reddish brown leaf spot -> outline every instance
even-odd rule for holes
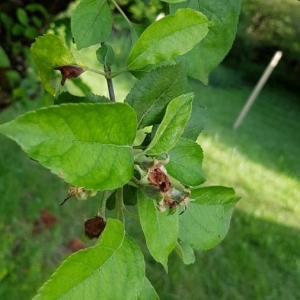
[[[148,169],[148,179],[151,184],[159,188],[160,191],[165,193],[166,192],[171,188],[171,184],[166,173],[160,168],[160,164],[158,164]]]
[[[72,252],[76,252],[87,247],[86,246],[79,238],[74,238],[70,240],[69,247]]]
[[[85,233],[90,239],[97,238],[98,238],[104,229],[106,224],[105,220],[101,217],[99,216],[97,216],[93,218],[86,221],[84,225],[85,227]]]
[[[35,234],[39,234],[41,233],[43,229],[48,229],[52,227],[56,224],[58,220],[57,217],[52,214],[45,209],[44,209],[40,211],[40,218],[34,221],[34,226],[33,233]]]
[[[62,76],[61,85],[64,86],[66,79],[76,78],[84,72],[84,71],[81,67],[77,66],[68,65],[64,66],[60,66],[53,69],[58,70],[61,72]]]
[[[54,215],[47,211],[48,210],[43,209],[40,213],[40,219],[42,223],[43,223],[46,228],[50,228],[54,226],[57,222],[57,218]]]

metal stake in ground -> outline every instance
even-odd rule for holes
[[[253,90],[251,94],[240,113],[234,124],[233,128],[236,129],[240,126],[243,120],[247,114],[249,110],[253,104],[264,85],[274,69],[278,63],[282,56],[282,52],[281,51],[277,51],[274,55],[272,59],[262,75],[260,79]]]

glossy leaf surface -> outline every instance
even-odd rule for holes
[[[112,19],[111,12],[106,0],[82,0],[75,9],[71,18],[71,30],[76,43],[78,49],[91,46],[107,40],[111,32],[112,26]]]
[[[125,102],[132,106],[136,111],[138,119],[138,127],[143,128],[150,125],[158,124],[162,119],[167,106],[170,101],[186,92],[188,85],[184,65],[181,64],[158,68],[151,72],[144,77],[135,85],[127,96]]]
[[[170,175],[182,183],[189,186],[194,187],[202,184],[205,180],[202,169],[203,152],[201,148],[197,143],[193,141],[188,139],[180,138],[174,147],[168,152],[169,156],[169,163],[165,165],[167,170]]]
[[[64,262],[51,277],[49,281],[45,283],[34,300],[42,300],[84,299],[95,300],[100,298],[103,299],[121,300],[126,299],[136,299],[141,292],[144,284],[144,278],[145,266],[143,256],[139,248],[132,238],[125,234],[123,225],[119,220],[108,219],[105,229],[100,237],[99,242],[94,246],[80,251],[68,257]]]
[[[114,63],[115,59],[115,54],[112,47],[108,44],[103,44],[96,52],[96,54],[98,61],[106,67],[110,67]]]
[[[201,132],[205,127],[208,119],[208,111],[206,107],[201,104],[201,98],[199,97],[195,97],[193,101],[191,115],[186,125],[183,133],[181,137],[189,139],[196,141],[198,137]]]
[[[198,204],[214,205],[225,204],[232,204],[238,202],[239,198],[235,193],[233,189],[231,188],[220,186],[208,186],[210,187],[205,187],[192,190],[191,196],[190,197],[195,200]]]
[[[53,73],[53,69],[56,67],[68,65],[77,65],[76,61],[73,55],[70,50],[66,48],[62,40],[58,37],[54,35],[50,34],[45,35],[37,38],[35,43],[33,43],[30,49],[32,58],[36,65],[38,69],[38,73],[45,88],[48,92],[54,95],[55,94],[55,90],[51,84],[50,79]]]
[[[90,93],[89,92],[85,97],[75,96],[67,92],[63,92],[54,100],[54,104],[73,103],[109,103],[110,101],[109,99],[104,96],[101,96]]]
[[[136,131],[136,116],[132,108],[126,104],[120,103],[101,104],[67,104],[40,109],[26,114],[10,122],[0,126],[0,132],[15,140],[29,156],[37,160],[43,165],[62,177],[69,183],[89,189],[111,189],[122,186],[130,180],[133,170],[133,156],[131,146],[134,140]]]
[[[142,34],[136,42],[133,47],[127,61],[127,70],[134,70],[141,69],[148,65],[154,65],[164,61],[169,61],[180,55],[182,55],[188,52],[206,36],[208,32],[208,20],[202,13],[189,9],[180,9],[173,15],[169,15],[151,24]]]
[[[184,263],[185,265],[191,264],[195,262],[195,257],[194,250],[187,244],[181,241],[179,241],[176,246],[176,252]]]
[[[185,212],[180,217],[179,238],[194,249],[201,250],[206,250],[214,247],[224,239],[229,229],[230,221],[234,206],[238,199],[235,194],[233,189],[224,187],[218,187],[208,187],[192,190],[191,199],[195,200],[189,204]]]
[[[209,32],[205,38],[193,49],[186,55],[186,60],[188,75],[203,82],[203,83],[207,84],[209,74],[225,57],[232,45],[236,32],[238,19],[240,11],[241,0],[231,0],[227,1],[219,0],[188,0],[184,2],[170,5],[171,12],[175,13],[177,9],[185,7],[191,8],[201,12],[206,15],[209,20]]]
[[[141,293],[137,299],[138,300],[158,300],[160,299],[154,288],[148,279],[145,276],[144,283]]]
[[[141,225],[146,239],[147,246],[151,254],[155,260],[163,264],[164,267],[167,271],[168,267],[167,264],[169,255],[174,248],[176,244],[178,236],[178,213],[168,214],[168,212],[161,212],[157,210],[155,201],[148,197],[140,190],[138,190],[138,208]]]
[[[158,127],[154,137],[145,152],[150,155],[155,155],[167,152],[172,149],[179,139],[190,116],[192,107],[193,93],[189,93],[178,97],[172,100],[167,107],[165,115],[161,123]]]

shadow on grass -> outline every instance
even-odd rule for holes
[[[242,300],[255,299],[259,300],[264,299],[300,299],[299,287],[300,283],[300,246],[299,231],[265,220],[259,219],[239,211],[235,211],[229,233],[225,240],[213,250],[202,252],[197,252],[195,265],[184,266],[176,255],[172,254],[169,263],[169,277],[165,274],[164,270],[151,260],[148,264],[148,276],[162,299],[166,300],[193,299],[205,300],[236,299]]]

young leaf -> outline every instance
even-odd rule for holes
[[[229,228],[232,212],[234,208],[234,203],[238,201],[233,189],[224,187],[207,187],[191,191],[193,192],[190,198],[196,201],[191,202],[185,212],[180,217],[179,238],[184,242],[191,246],[193,249],[202,250],[206,250],[212,248],[221,242],[225,237]]]
[[[171,176],[179,181],[184,184],[193,187],[198,186],[204,182],[205,180],[201,167],[202,167],[203,153],[201,147],[197,143],[193,141],[188,139],[180,138],[174,147],[168,152],[170,161],[165,166],[168,172]]]
[[[163,61],[167,61],[184,54],[188,52],[206,36],[208,32],[208,20],[202,13],[189,9],[180,9],[173,15],[166,16],[164,18],[153,23],[146,29],[135,43],[127,60],[127,70],[135,70],[140,69],[148,65],[154,65]]]
[[[30,49],[32,58],[36,65],[38,69],[38,73],[45,88],[48,92],[54,95],[55,91],[50,82],[50,77],[55,67],[69,65],[77,65],[76,61],[70,50],[65,47],[62,40],[58,37],[51,34],[47,34],[37,38],[35,43],[33,43]]]
[[[134,110],[125,103],[102,103],[100,104],[66,104],[58,106],[54,106],[27,113],[12,121],[0,126],[0,132],[15,140],[29,156],[37,160],[44,166],[51,169],[54,173],[58,174],[71,184],[89,189],[102,190],[120,187],[129,181],[133,172],[133,156],[131,146],[135,138],[137,121]]]
[[[193,264],[195,261],[195,257],[194,250],[187,244],[179,240],[179,241],[176,246],[175,250],[178,255],[184,263],[184,264],[188,265],[189,264]]]
[[[147,245],[150,253],[156,261],[160,262],[164,267],[167,271],[168,267],[167,264],[169,255],[174,248],[176,244],[178,236],[178,213],[168,214],[168,212],[161,212],[157,210],[156,206],[155,201],[146,196],[139,188],[138,190],[138,208],[141,225],[145,236]]]
[[[123,201],[125,205],[136,205],[137,201],[137,188],[136,188],[132,186],[127,184],[128,185],[124,185],[123,190]]]
[[[144,280],[144,284],[141,293],[137,299],[138,300],[159,300],[159,297],[154,288],[148,279],[145,276]]]
[[[136,299],[140,293],[144,284],[145,272],[145,266],[143,256],[139,248],[132,238],[125,234],[123,225],[119,220],[108,219],[105,229],[100,237],[99,241],[95,246],[79,251],[67,258],[40,290],[34,300],[47,299],[47,300],[66,299],[87,299],[91,300],[102,299],[112,299],[116,300],[131,299]]]
[[[0,68],[6,68],[10,66],[10,61],[7,55],[2,47],[0,45]]]
[[[143,24],[139,24],[131,23],[130,21],[129,29],[130,27],[130,32],[131,36],[132,44],[134,44],[138,38],[143,32],[147,27],[147,26]]]
[[[183,139],[184,138],[190,139],[196,141],[200,133],[205,127],[207,122],[208,116],[208,112],[207,108],[201,105],[200,100],[202,99],[196,97],[193,101],[191,115],[185,127],[185,129],[182,135]]]
[[[111,32],[112,26],[112,19],[111,12],[106,0],[82,0],[75,9],[71,18],[71,30],[77,46],[77,49],[80,49],[94,45],[107,40]]]
[[[240,11],[241,0],[234,0],[224,1],[220,0],[216,1],[206,0],[190,0],[177,4],[171,4],[170,9],[173,14],[177,9],[185,7],[191,8],[204,13],[210,21],[209,26],[209,32],[203,41],[200,43],[186,55],[186,60],[188,75],[203,82],[203,83],[207,84],[209,74],[224,58],[231,47],[235,37],[238,19]]]
[[[17,18],[20,23],[25,26],[28,26],[29,20],[27,12],[22,8],[18,7],[20,8],[17,8],[16,13]]]
[[[112,47],[108,44],[103,44],[96,52],[97,60],[106,67],[110,67],[114,63],[115,59],[115,54]]]
[[[132,106],[136,111],[138,119],[138,126],[140,129],[150,125],[152,125],[160,123],[162,119],[168,103],[173,99],[185,93],[187,89],[188,85],[184,64],[178,64],[176,65],[168,66],[159,68],[151,72],[144,77],[137,83],[126,97],[125,102]]]
[[[180,96],[172,100],[167,107],[165,115],[160,125],[159,126],[153,139],[146,150],[146,153],[150,155],[155,155],[167,152],[174,147],[183,131],[184,127],[188,120],[190,116],[192,107],[193,93],[189,93]]]

